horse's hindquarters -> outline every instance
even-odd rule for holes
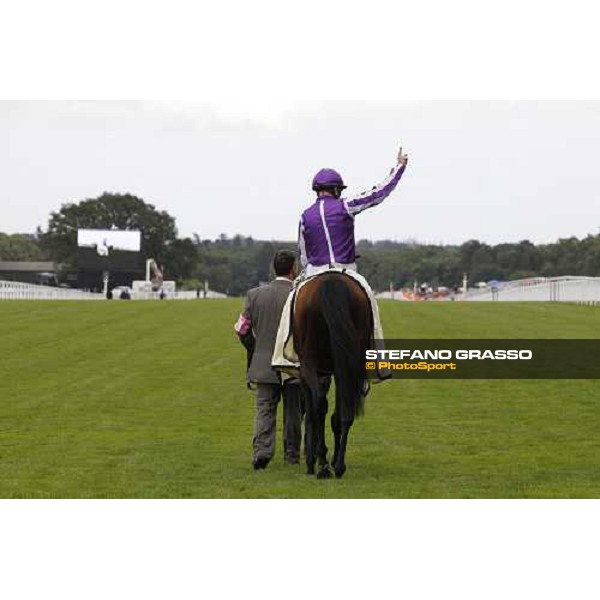
[[[307,466],[309,472],[314,472],[314,464],[317,457],[321,466],[327,465],[327,449],[324,442],[325,419],[327,411],[327,398],[319,392],[319,376],[325,373],[333,374],[336,384],[336,398],[332,426],[335,440],[334,467],[337,476],[341,477],[345,471],[345,456],[348,434],[355,418],[362,410],[365,370],[364,353],[368,349],[372,331],[371,311],[369,301],[364,291],[357,282],[342,274],[327,273],[308,282],[299,290],[293,320],[295,348],[300,360],[300,374],[307,399]]]

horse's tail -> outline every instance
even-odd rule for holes
[[[352,292],[343,277],[325,277],[319,289],[320,303],[323,316],[328,328],[330,340],[336,386],[340,388],[342,418],[349,421],[353,421],[355,417],[363,413],[364,397],[364,384],[366,376],[363,348],[359,348],[362,337],[357,330],[352,318]]]

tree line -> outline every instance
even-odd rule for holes
[[[503,281],[541,276],[575,275],[600,276],[600,236],[590,236],[583,239],[573,237],[559,240],[555,243],[535,245],[529,241],[491,245],[475,240],[470,240],[460,245],[433,245],[414,242],[376,241],[360,240],[357,245],[358,268],[375,290],[382,291],[393,285],[395,289],[426,283],[434,287],[454,287],[462,285],[463,273],[467,274],[470,284],[494,280]],[[260,241],[238,235],[232,238],[222,235],[218,240],[196,240],[196,266],[192,276],[202,280],[207,278],[213,288],[238,296],[257,283],[269,279],[270,260],[278,248],[296,249],[296,242]]]
[[[141,229],[143,258],[153,258],[164,267],[165,279],[174,279],[182,289],[196,289],[208,282],[211,289],[233,295],[243,295],[250,288],[270,279],[272,257],[278,248],[296,249],[296,241],[265,241],[239,235],[232,237],[222,234],[215,240],[202,239],[197,235],[182,238],[178,236],[174,217],[134,196],[106,193],[98,198],[63,205],[61,209],[51,214],[46,229],[38,228],[36,234],[0,234],[0,261],[28,261],[51,260],[60,265],[63,273],[76,267],[77,228],[124,229]],[[473,239],[459,245],[438,245],[390,241],[359,241],[357,245],[358,268],[376,291],[386,290],[391,284],[396,289],[427,283],[432,286],[454,287],[462,284],[463,273],[467,274],[470,283],[494,280],[502,281],[540,276],[578,275],[600,276],[600,235],[589,235],[584,238],[569,237],[553,243],[535,245],[528,240],[492,245]]]

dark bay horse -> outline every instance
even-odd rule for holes
[[[316,459],[320,462],[317,477],[326,478],[331,476],[325,441],[325,423],[328,407],[323,381],[329,381],[332,374],[336,385],[335,408],[331,418],[331,424],[334,435],[334,453],[332,463],[336,477],[342,477],[346,469],[345,456],[349,431],[356,417],[362,413],[366,378],[365,363],[365,351],[369,348],[372,334],[372,318],[369,300],[365,292],[354,279],[341,273],[325,273],[310,280],[299,290],[293,316],[294,346],[300,360],[300,378],[306,401],[306,452],[307,472],[314,475]]]

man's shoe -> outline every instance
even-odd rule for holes
[[[264,458],[258,458],[253,460],[253,466],[254,470],[258,470],[265,469],[269,463],[270,459]]]

